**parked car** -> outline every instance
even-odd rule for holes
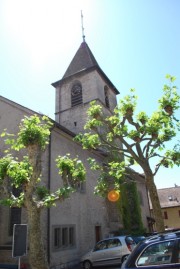
[[[132,237],[132,238],[135,242],[137,244],[141,241],[145,239],[146,237],[142,235],[135,235],[137,236],[134,235],[130,237]]]
[[[125,259],[127,255],[129,255],[136,245],[132,238],[129,236],[118,236],[116,237],[108,238],[100,241],[96,244],[94,248],[86,254],[82,256],[81,261],[81,266],[85,269],[89,269],[93,266],[99,266],[112,265],[121,264]]]
[[[167,269],[180,268],[180,231],[176,232],[158,234],[150,237],[140,242],[133,251],[127,258],[123,263],[121,269],[133,269],[138,268],[145,269],[158,269],[165,268]]]

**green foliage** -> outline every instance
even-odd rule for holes
[[[28,157],[26,156],[24,156],[23,161],[19,161],[12,159],[10,164],[9,162],[9,164],[7,174],[11,179],[12,183],[12,185],[16,187],[16,188],[20,187],[23,183],[25,183],[30,180],[30,178],[32,175],[32,168],[29,163],[28,161]]]
[[[106,119],[107,123],[109,124],[110,128],[115,128],[120,122],[119,115],[118,114],[116,115],[115,113],[114,115],[107,118]]]
[[[88,122],[84,127],[84,129],[88,129],[91,130],[96,129],[101,126],[103,125],[101,121],[96,119],[92,119],[88,121]]]
[[[85,180],[86,172],[83,163],[77,158],[72,159],[70,158],[70,154],[66,154],[65,156],[58,156],[58,158],[56,160],[57,167],[59,168],[59,174],[61,175],[64,182],[65,186],[69,186],[73,187],[77,185],[79,182],[83,182]]]
[[[76,136],[76,140],[82,144],[84,149],[95,149],[99,148],[104,151],[107,155],[111,156],[111,160],[108,165],[108,170],[111,171],[108,176],[115,178],[119,177],[120,179],[121,172],[117,173],[111,167],[110,163],[122,162],[122,153],[125,157],[125,167],[137,163],[143,169],[144,162],[142,162],[142,155],[148,164],[150,159],[151,158],[159,156],[159,162],[156,167],[157,168],[154,172],[154,176],[160,166],[165,164],[165,158],[166,160],[166,168],[168,163],[168,167],[173,167],[173,165],[178,163],[170,154],[171,158],[167,156],[165,148],[165,143],[175,137],[179,128],[179,122],[175,118],[170,116],[160,108],[160,110],[156,111],[149,116],[143,111],[142,111],[136,115],[137,122],[134,115],[136,106],[137,96],[133,94],[136,90],[132,89],[131,94],[126,96],[120,100],[119,106],[114,109],[114,114],[106,117],[102,117],[102,111],[102,107],[94,101],[88,111],[89,118],[85,126],[85,127],[89,132]],[[165,85],[163,89],[168,100],[173,98],[174,106],[174,112],[178,107],[179,95],[177,94],[175,86],[169,86]],[[167,76],[171,83],[175,81],[174,77]],[[127,110],[131,108],[131,111],[128,115]],[[131,144],[129,138],[133,140],[133,144]],[[97,118],[97,114],[101,116]],[[137,148],[137,143],[139,144],[138,149]],[[160,156],[159,152],[163,152]],[[102,187],[104,184],[101,184],[101,189]],[[121,146],[122,143],[123,149]]]
[[[86,134],[80,134],[75,137],[75,141],[81,142],[83,146],[83,149],[95,149],[102,144],[101,143],[101,142],[99,138],[98,134],[93,134],[89,135],[89,133],[84,133]]]
[[[113,162],[109,162],[108,166],[109,176],[113,177],[114,178],[115,188],[119,189],[121,181],[121,180],[123,177],[125,173],[125,162],[121,161],[123,162],[119,162],[111,161]]]
[[[170,157],[173,162],[178,166],[180,166],[180,151],[167,151],[166,154],[167,157]]]
[[[0,158],[0,184],[2,183],[4,179],[7,175],[8,167],[12,160],[12,156],[10,155],[8,155],[2,158]]]
[[[124,228],[126,231],[126,233],[136,234],[144,232],[144,229],[141,216],[141,211],[139,198],[137,190],[137,187],[135,182],[131,181],[121,185],[121,199],[119,203],[121,203],[121,207],[120,208],[124,226]]]
[[[174,165],[174,164],[178,166],[180,166],[180,151],[171,150],[167,150],[165,154],[165,156],[163,160],[162,158],[161,164],[165,167],[167,168],[170,167],[172,168]]]
[[[61,201],[69,197],[70,194],[75,191],[74,188],[73,188],[69,186],[64,186],[66,187],[59,188],[56,192],[45,196],[44,199],[44,205],[47,207],[55,206],[56,205],[56,201],[59,200]]]
[[[44,186],[41,181],[42,163],[42,155],[48,143],[51,130],[53,123],[46,117],[38,117],[36,114],[23,119],[20,124],[18,134],[8,134],[6,129],[0,136],[6,138],[5,143],[8,145],[5,153],[12,152],[12,155],[7,155],[0,159],[0,204],[11,207],[24,207],[27,213],[27,219],[28,225],[32,228],[28,235],[30,239],[29,242],[29,250],[30,264],[38,269],[40,263],[42,268],[47,268],[43,245],[41,243],[43,239],[40,228],[41,211],[45,207],[55,206],[58,201],[62,201],[68,197],[74,191],[78,183],[85,180],[85,169],[81,161],[76,158],[71,160],[69,156],[61,157],[59,156],[56,161],[57,166],[60,170],[61,179],[57,190],[53,192]],[[34,237],[38,237],[38,242],[34,245]],[[18,195],[14,190],[14,188],[18,189],[20,193]],[[33,228],[35,221],[37,225]],[[19,156],[14,158],[13,156]],[[21,150],[21,152],[16,152]]]
[[[109,159],[104,160],[103,166],[100,165],[96,160],[92,158],[88,158],[88,161],[92,170],[95,170],[100,172],[98,177],[97,180],[97,185],[96,185],[94,193],[103,197],[107,196],[108,191],[111,189],[121,190],[120,189],[121,183],[123,182],[123,178],[125,173],[125,164],[126,163],[122,162],[109,161]]]
[[[92,170],[100,170],[101,168],[101,166],[97,163],[95,159],[91,158],[89,158],[87,159],[90,165]]]
[[[175,80],[176,78],[169,75],[168,75],[165,77],[169,80],[170,84],[170,85],[165,84],[163,89],[164,93],[164,94],[160,100],[159,98],[160,109],[165,109],[166,112],[170,115],[172,115],[174,111],[175,110],[176,110],[180,107],[178,103],[179,103],[180,97],[177,92],[177,88],[176,86],[172,86],[172,84]],[[171,110],[168,110],[166,109],[168,106],[171,107]]]
[[[33,116],[27,117],[26,115],[24,119],[23,118],[19,127],[19,132],[16,139],[14,134],[9,134],[5,132],[4,131],[1,135],[3,138],[4,136],[8,137],[6,140],[6,144],[12,145],[11,146],[11,148],[15,150],[19,150],[22,148],[28,147],[30,145],[35,145],[33,144],[39,145],[43,151],[48,143],[50,132],[50,128],[51,128],[53,124],[49,119],[48,117],[44,116],[40,117],[36,115],[31,115]]]
[[[19,207],[19,208],[23,206],[24,204],[24,194],[22,191],[18,197],[17,197],[13,195],[13,193],[10,194],[8,198],[3,198],[0,200],[0,204],[5,206],[12,207]]]
[[[142,111],[140,112],[139,112],[137,116],[137,120],[141,122],[141,124],[145,124],[148,120],[148,118],[147,114],[143,111]]]
[[[49,196],[49,190],[44,186],[37,186],[36,189],[36,193],[39,199],[39,200],[43,200],[47,197]]]
[[[17,151],[23,150],[22,155],[26,153],[25,148],[36,145],[35,147],[30,147],[30,151],[27,151],[27,156],[23,156],[21,159],[15,158],[10,154],[7,155],[0,159],[0,191],[3,192],[5,197],[1,199],[0,203],[7,206],[16,206],[20,207],[25,206],[32,200],[38,209],[45,207],[49,207],[56,204],[56,201],[66,199],[74,189],[78,183],[85,180],[86,172],[82,162],[77,158],[71,159],[69,155],[62,157],[59,156],[56,161],[57,166],[60,170],[59,173],[62,177],[62,187],[53,193],[44,186],[41,186],[41,154],[47,145],[49,141],[50,130],[52,127],[52,123],[46,116],[40,117],[33,115],[29,117],[26,117],[21,121],[18,134],[8,134],[6,130],[1,134],[1,137],[5,137],[5,143],[10,146],[8,147],[7,152],[13,151],[13,155],[15,156]],[[13,194],[13,188],[17,188],[21,190],[17,198]],[[30,166],[30,159],[33,155],[33,159]],[[31,154],[33,150],[35,154]]]
[[[154,112],[147,122],[146,128],[147,134],[151,134],[150,135],[154,133],[157,133],[158,134],[162,126],[162,114],[159,112]]]
[[[108,176],[107,174],[103,172],[104,173],[101,173],[97,180],[97,184],[94,189],[94,194],[98,195],[102,197],[107,197],[108,189],[109,187]]]
[[[140,137],[141,135],[139,131],[135,130],[131,130],[128,135],[128,137],[134,140],[135,141],[140,142],[141,138]]]
[[[125,189],[125,185],[122,185],[121,188],[121,197],[119,202],[118,202],[120,213],[122,220],[123,226],[127,234],[130,233],[131,233],[131,210],[129,210],[129,199],[126,188]]]
[[[19,136],[18,143],[19,145],[22,144],[25,146],[36,144],[37,144],[42,148],[40,149],[45,149],[45,147],[48,143],[50,132],[50,128],[52,127],[52,123],[49,119],[48,117],[44,116],[42,117],[42,121],[37,115],[33,115],[33,116],[26,118],[22,120],[22,124],[20,126],[20,131],[18,135]]]
[[[102,115],[102,107],[100,105],[96,104],[96,101],[92,101],[90,104],[90,108],[88,109],[87,114],[89,117],[98,118],[100,118]]]
[[[120,101],[120,107],[119,107],[121,112],[123,116],[132,116],[133,113],[136,107],[137,103],[137,97],[138,96],[134,95],[135,90],[133,89],[131,89],[131,94],[125,96],[123,100],[122,98]]]
[[[175,113],[179,106],[180,95],[177,92],[177,87],[173,85],[175,78],[168,75],[167,78],[171,85],[164,85],[163,91],[164,93],[162,97],[159,101],[160,106],[157,111],[153,112],[152,115],[148,115],[143,110],[136,115],[137,96],[135,95],[135,91],[133,88],[130,93],[120,100],[118,105],[110,116],[103,114],[103,108],[94,101],[91,105],[88,111],[88,120],[85,126],[87,132],[77,136],[76,140],[81,143],[84,149],[98,149],[103,155],[105,160],[102,167],[91,161],[91,168],[99,171],[100,175],[95,189],[95,193],[105,197],[109,188],[120,188],[123,181],[123,174],[125,174],[126,168],[135,164],[141,167],[145,175],[145,179],[149,179],[146,183],[152,196],[152,203],[154,202],[153,197],[154,193],[151,191],[154,187],[154,177],[158,171],[162,166],[167,167],[172,167],[175,165],[179,165],[179,148],[172,149],[167,148],[167,142],[171,141],[177,135],[180,128],[180,123],[175,117]],[[172,106],[172,111],[167,112],[164,106],[166,99]],[[155,168],[151,167],[151,158],[156,158],[157,164]],[[155,204],[156,212],[161,212],[160,205]],[[158,228],[161,232],[163,229],[163,219]],[[123,166],[120,165],[122,162]]]

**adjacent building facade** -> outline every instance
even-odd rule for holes
[[[164,220],[164,224],[167,230],[168,229],[174,229],[180,228],[180,187],[176,185],[175,186],[175,187],[170,188],[158,189],[158,194],[161,206],[163,216]]]
[[[75,193],[71,195],[68,199],[51,208],[44,211],[42,217],[42,228],[44,239],[44,243],[50,267],[54,269],[65,268],[79,262],[79,258],[95,244],[99,240],[113,234],[123,227],[122,221],[116,205],[104,199],[93,194],[98,174],[90,169],[87,162],[88,157],[96,158],[99,162],[103,162],[103,157],[100,153],[84,150],[73,139],[76,134],[83,131],[83,127],[87,118],[86,112],[92,100],[95,100],[102,105],[105,114],[111,114],[117,103],[116,96],[119,92],[99,66],[96,60],[85,41],[80,46],[70,64],[62,79],[52,84],[56,92],[55,115],[54,127],[52,128],[49,145],[44,153],[43,160],[42,180],[44,181],[50,190],[55,191],[59,185],[60,177],[55,162],[58,155],[63,155],[70,153],[72,157],[78,156],[84,163],[87,170],[87,175],[86,182],[80,185]],[[26,223],[26,214],[24,209],[10,208],[10,209],[0,205],[0,263],[16,263],[17,261],[12,258],[12,232],[13,224],[20,223]],[[0,133],[6,128],[9,133],[17,133],[19,124],[22,118],[37,113],[12,101],[0,96]],[[137,183],[137,187],[141,198],[141,210],[144,227],[148,228],[148,220],[150,213],[148,198],[144,178],[137,174],[134,179]],[[3,156],[4,145],[1,137],[1,147],[0,154]]]

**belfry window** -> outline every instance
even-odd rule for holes
[[[82,87],[80,83],[75,83],[77,84],[74,84],[71,90],[71,103],[72,107],[77,105],[82,104],[83,100],[82,99]]]
[[[104,90],[105,100],[105,104],[108,109],[110,107],[109,102],[109,94],[108,87],[106,86],[104,86]]]

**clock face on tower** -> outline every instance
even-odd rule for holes
[[[73,95],[71,96],[76,96],[80,94],[81,94],[82,88],[80,84],[75,84],[72,88],[71,94]]]

